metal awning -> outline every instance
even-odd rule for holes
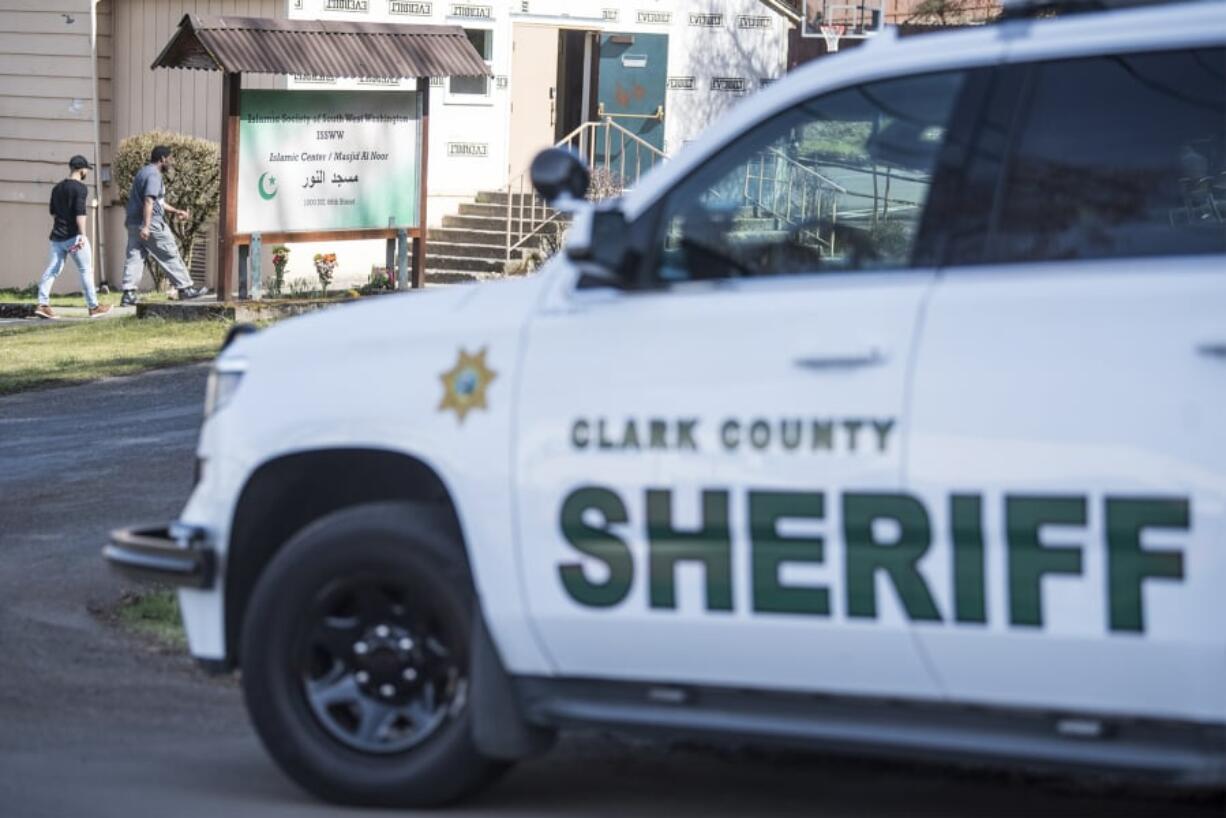
[[[181,68],[238,73],[257,73],[336,78],[392,79],[459,76],[491,76],[488,67],[460,26],[413,25],[359,22],[188,15],[183,16],[177,32],[154,61],[152,68]]]

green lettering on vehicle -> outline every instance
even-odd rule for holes
[[[731,611],[733,607],[731,552],[728,511],[728,492],[721,490],[704,490],[701,495],[702,528],[690,531],[679,531],[672,526],[672,491],[657,489],[646,492],[648,542],[649,546],[649,591],[650,607],[657,609],[676,609],[675,579],[676,567],[679,562],[691,561],[703,564],[705,575],[706,609],[714,611]]]
[[[699,421],[696,417],[691,419],[679,419],[676,424],[677,426],[677,448],[683,450],[698,451],[698,445],[695,436],[695,430]]]
[[[1109,626],[1111,631],[1144,632],[1142,585],[1146,578],[1184,579],[1183,553],[1173,550],[1155,551],[1143,549],[1141,539],[1143,530],[1149,528],[1188,530],[1190,526],[1190,503],[1184,498],[1108,498],[1106,502],[1106,518],[1108,549],[1108,572],[1107,589],[1109,604]]]
[[[895,419],[886,419],[884,420],[873,420],[872,425],[877,435],[878,445],[878,451],[882,453],[886,452],[888,448],[888,441],[889,435],[895,424]]]
[[[729,419],[721,426],[721,439],[725,449],[734,450],[740,445],[740,425],[735,419]]]
[[[750,426],[749,437],[751,445],[756,449],[763,450],[769,446],[771,437],[771,431],[769,423],[761,418],[753,422]]]
[[[652,449],[667,449],[668,447],[666,436],[667,434],[667,425],[665,421],[660,419],[652,419],[649,423],[649,447]]]
[[[600,418],[597,423],[598,433],[598,445],[601,450],[610,450],[616,448],[616,442],[611,439],[608,434],[606,419]]]
[[[585,420],[580,419],[575,421],[572,427],[572,436],[571,434],[572,445],[577,449],[583,449],[587,447],[590,442],[590,424]]]
[[[596,487],[579,487],[565,498],[560,515],[561,536],[576,550],[605,564],[609,572],[608,578],[599,584],[587,578],[581,563],[564,563],[559,566],[559,574],[564,588],[571,598],[585,606],[602,608],[615,606],[624,601],[630,591],[633,579],[634,565],[631,551],[624,541],[609,530],[612,525],[626,523],[629,518],[624,503],[616,493],[608,489]],[[603,517],[603,523],[598,526],[589,525],[583,518],[587,511],[596,511]]]
[[[803,421],[799,419],[792,420],[784,420],[781,424],[781,439],[784,450],[796,450],[802,443]]]
[[[814,420],[811,425],[812,435],[812,441],[811,448],[814,450],[832,450],[834,445],[834,425],[833,421],[822,421]]]
[[[952,495],[950,507],[954,565],[953,581],[955,620],[961,623],[986,623],[985,576],[985,556],[982,519],[982,498],[978,495]]]
[[[802,614],[825,616],[830,615],[829,594],[827,588],[786,586],[781,583],[779,571],[782,563],[807,563],[820,564],[823,560],[824,539],[817,537],[786,537],[779,534],[778,523],[781,518],[819,520],[824,518],[824,496],[820,493],[750,491],[749,496],[749,511],[752,553],[753,608],[755,612]]]
[[[1083,556],[1079,546],[1054,546],[1041,543],[1040,532],[1043,525],[1062,525],[1085,526],[1087,498],[1070,496],[1005,496],[1005,507],[1007,535],[1010,620],[1012,625],[1043,626],[1042,603],[1042,578],[1050,574],[1080,575],[1083,570]]]
[[[846,581],[849,617],[874,619],[877,615],[875,576],[879,570],[888,576],[909,618],[914,621],[942,621],[933,597],[917,565],[931,545],[931,528],[927,512],[920,501],[909,495],[881,493],[848,493],[843,496],[843,522],[846,547]],[[879,519],[894,519],[901,529],[897,540],[889,543],[877,541],[872,526]]]
[[[857,448],[858,433],[865,423],[862,419],[845,419],[842,424],[847,434],[847,448],[849,452],[855,452]]]
[[[638,450],[640,447],[636,422],[632,419],[628,419],[625,424],[621,446],[622,450],[629,450],[631,449]]]

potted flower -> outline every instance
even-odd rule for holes
[[[288,262],[288,257],[291,249],[285,245],[281,244],[272,248],[272,262],[274,270],[274,278],[271,289],[273,297],[280,297],[284,282],[284,277]]]
[[[337,262],[337,256],[333,253],[328,253],[324,254],[316,254],[313,258],[317,276],[321,286],[322,294],[326,297],[328,287],[332,281]]]

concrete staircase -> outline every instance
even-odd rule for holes
[[[506,274],[507,208],[508,193],[504,191],[485,191],[477,194],[474,201],[461,204],[457,214],[445,216],[441,226],[429,229],[428,235],[426,283],[432,285],[471,283],[503,278]],[[780,239],[791,228],[784,221],[761,208],[746,206],[735,216],[729,234],[732,240],[749,244]],[[525,208],[530,205],[529,194],[514,194],[513,215],[522,202]],[[540,246],[543,237],[534,234],[525,241],[525,248],[534,249]],[[513,250],[513,260],[518,260],[522,253]],[[565,224],[567,216],[558,221]]]
[[[427,261],[426,284],[451,284],[476,282],[503,277],[506,265],[507,201],[509,193],[504,192],[485,191],[479,193],[473,202],[461,204],[457,214],[445,216],[441,226],[429,229],[427,235]],[[539,238],[533,236],[526,244],[531,247],[539,246]],[[519,205],[524,198],[517,195],[514,204]]]

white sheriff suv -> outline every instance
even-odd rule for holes
[[[534,162],[538,191],[575,215],[566,250],[531,279],[377,299],[232,338],[211,371],[195,491],[174,524],[114,532],[105,556],[121,569],[177,583],[192,654],[216,670],[239,668],[250,716],[270,755],[307,790],[339,802],[416,805],[453,801],[573,726],[910,756],[1011,762],[1061,771],[1109,771],[1211,788],[1226,784],[1226,4],[1189,3],[1006,21],[899,41],[890,35],[800,69],[751,97],[615,203],[583,204],[588,174],[577,158],[554,149]]]

